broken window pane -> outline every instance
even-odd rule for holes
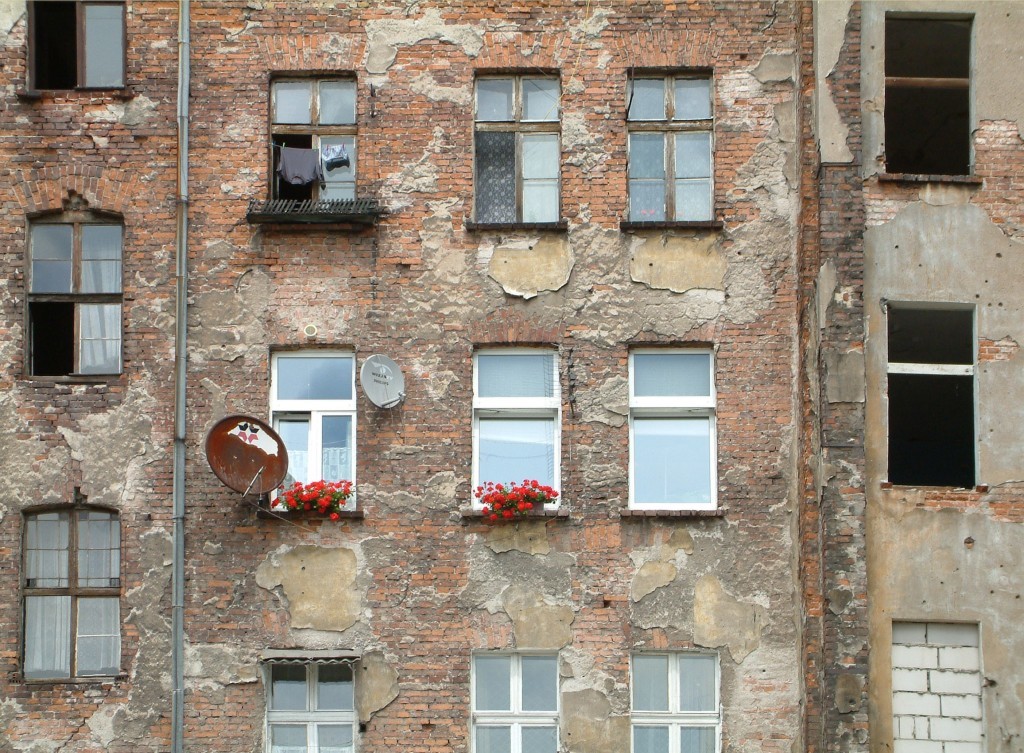
[[[124,51],[123,47],[124,9],[123,5],[97,4],[86,4],[84,8],[85,42],[85,68],[84,85],[88,87],[122,87],[124,83]]]
[[[35,89],[72,89],[78,85],[78,40],[75,2],[31,2],[32,17],[31,42],[33,52],[32,81]]]
[[[516,174],[515,133],[505,132],[476,131],[476,218],[478,222],[489,223],[513,223],[517,221],[516,210]]]
[[[481,121],[513,121],[514,85],[514,79],[478,79],[477,84],[477,111],[476,120]]]
[[[890,309],[888,319],[889,363],[958,364],[972,364],[974,360],[973,310],[969,309],[908,309],[894,306]]]
[[[74,328],[75,306],[69,302],[47,302],[31,301],[29,305],[30,351],[31,374],[37,376],[60,376],[74,373]]]
[[[274,113],[273,122],[281,124],[309,124],[311,120],[311,101],[312,81],[288,81],[274,83]]]
[[[628,120],[662,120],[666,118],[665,95],[665,81],[662,77],[655,79],[633,79],[630,83],[630,95],[628,105]]]

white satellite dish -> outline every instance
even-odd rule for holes
[[[400,368],[395,361],[385,355],[375,354],[365,359],[360,371],[360,382],[365,396],[376,406],[382,408],[390,408],[398,405],[406,398],[404,376]]]

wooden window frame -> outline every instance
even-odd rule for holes
[[[76,7],[75,29],[76,41],[76,84],[71,90],[94,91],[122,90],[127,88],[127,49],[128,45],[127,28],[127,0],[51,0],[58,2],[73,2]],[[118,6],[122,8],[121,40],[121,84],[116,86],[90,86],[85,83],[86,63],[85,6]],[[28,17],[28,67],[29,91],[66,91],[70,89],[40,87],[36,86],[34,67],[38,51],[35,30],[37,24],[35,11],[38,3],[44,3],[49,0],[29,0],[27,9]]]

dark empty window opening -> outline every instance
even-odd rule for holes
[[[975,483],[974,376],[973,310],[965,309],[955,310],[890,308],[888,318],[889,481],[894,484],[963,487],[973,487]]]
[[[894,173],[949,175],[967,175],[970,171],[970,52],[971,20],[962,19],[888,17],[885,28],[885,151],[887,172]]]
[[[29,3],[31,88],[39,90],[86,88],[120,88],[124,86],[125,49],[124,44],[124,4],[120,2],[96,2],[38,0]]]

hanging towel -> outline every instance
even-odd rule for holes
[[[324,184],[319,151],[315,149],[304,149],[288,147],[281,147],[278,168],[278,173],[285,182],[295,185],[304,185],[317,181]]]
[[[342,167],[350,167],[350,159],[344,143],[341,144],[331,144],[322,147],[321,152],[324,164],[325,170],[333,170]]]

